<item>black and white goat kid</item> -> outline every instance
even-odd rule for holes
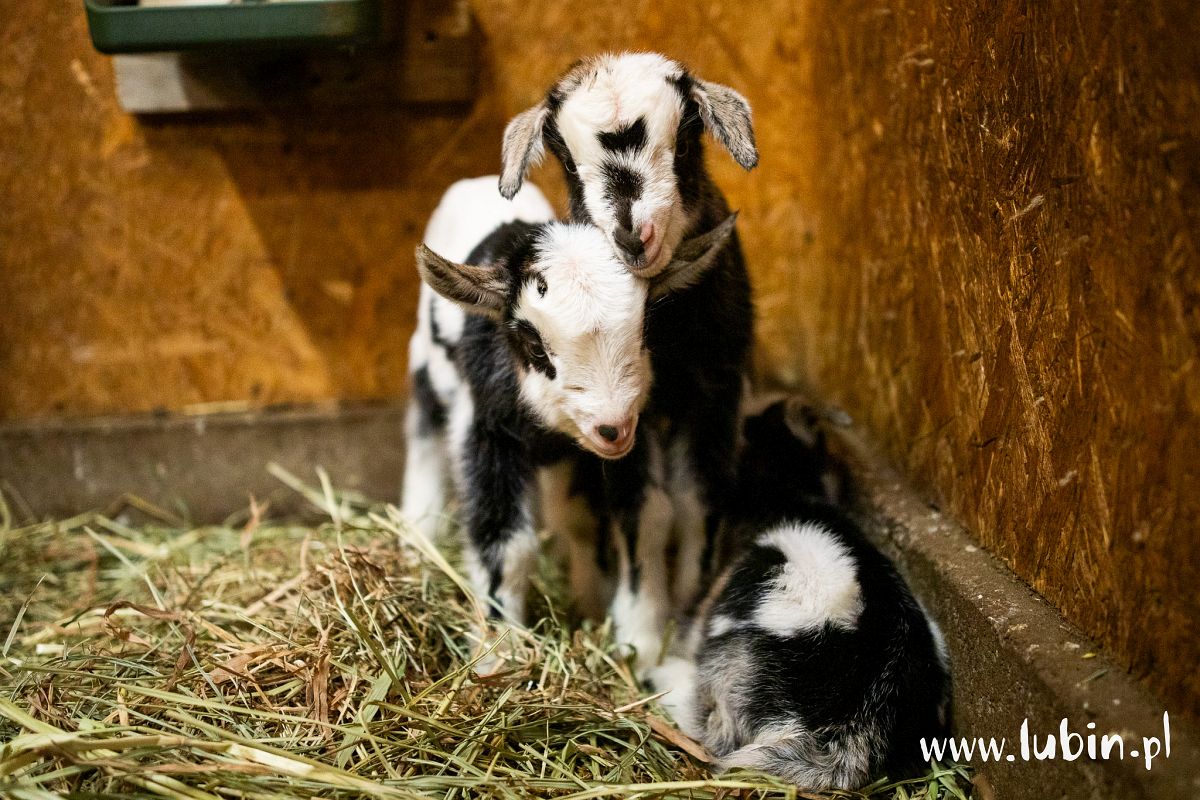
[[[488,602],[489,616],[521,622],[536,550],[538,471],[571,462],[577,473],[596,476],[593,490],[618,539],[636,543],[619,561],[618,584],[612,611],[619,641],[656,656],[666,611],[661,580],[641,582],[642,574],[666,574],[666,548],[661,542],[666,498],[654,479],[656,456],[653,437],[638,435],[638,421],[652,384],[651,363],[642,335],[646,306],[700,280],[732,233],[733,219],[680,246],[670,264],[650,278],[638,277],[625,268],[600,230],[589,224],[553,222],[543,197],[529,186],[510,204],[485,180],[459,182],[447,192],[428,226],[425,245],[418,246],[417,262],[423,281],[418,326],[411,345],[412,392],[404,506],[410,518],[429,520],[446,496],[440,481],[451,472],[463,507],[466,558],[479,599]],[[430,245],[454,256],[438,255]]]
[[[663,700],[681,727],[718,757],[720,768],[758,768],[804,787],[854,789],[881,775],[899,777],[921,765],[920,739],[946,734],[950,689],[947,655],[941,635],[889,560],[867,541],[857,523],[825,499],[828,456],[819,450],[794,404],[779,402],[747,420],[739,479],[739,506],[732,514],[733,557],[703,601],[682,640],[682,653],[667,659],[653,677],[656,682],[674,688]]]
[[[529,168],[548,148],[562,164],[569,192],[571,220],[598,225],[632,273],[652,278],[668,267],[681,243],[720,224],[729,214],[727,203],[704,166],[702,134],[706,129],[746,170],[755,167],[758,159],[749,106],[735,90],[694,77],[683,66],[656,53],[604,55],[579,62],[558,79],[541,103],[515,117],[508,125],[503,142],[500,192],[514,198]],[[677,611],[693,603],[733,484],[740,398],[747,370],[753,320],[749,281],[736,234],[718,255],[716,265],[693,288],[649,309],[646,338],[653,362],[655,386],[642,420],[661,437],[676,556],[671,593]],[[579,478],[563,470],[556,492],[564,507],[587,508],[569,488]],[[591,586],[597,579],[586,575],[588,562],[572,560],[573,584]],[[561,525],[586,528],[587,522],[566,514]]]

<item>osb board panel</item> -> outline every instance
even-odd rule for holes
[[[814,4],[803,46],[811,60],[796,149],[809,152],[799,192],[814,238],[797,268],[786,314],[796,325],[793,366],[849,409],[887,451],[1021,576],[1166,696],[1170,711],[1200,711],[1200,594],[1200,494],[1199,264],[1200,196],[1200,19],[1192,3],[1042,4],[911,2]]]
[[[0,418],[136,411],[228,402],[269,403],[396,396],[402,389],[417,281],[410,254],[449,177],[495,171],[495,148],[505,120],[496,108],[318,107],[235,116],[138,121],[117,109],[110,59],[93,52],[78,3],[12,4],[0,24],[0,295]]]
[[[760,366],[784,381],[805,381],[848,409],[885,452],[1021,575],[1183,710],[1200,711],[1197,638],[1198,436],[1197,320],[1198,22],[1190,3],[1118,3],[1089,8],[930,2],[596,3],[474,2],[486,44],[486,79],[476,107],[458,112],[371,111],[138,124],[115,111],[108,61],[92,53],[76,9],[15,9],[0,26],[0,299],[0,417],[123,411],[221,401],[271,402],[396,396],[403,388],[404,350],[416,294],[409,254],[429,211],[449,179],[494,171],[502,122],[538,99],[550,79],[577,56],[606,49],[653,48],[684,58],[703,76],[741,88],[755,107],[763,166],[746,175],[714,147],[708,160],[735,207],[757,286]],[[544,166],[536,176],[561,201],[556,172]]]

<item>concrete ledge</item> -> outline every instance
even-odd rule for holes
[[[922,501],[896,473],[878,461],[859,437],[843,430],[834,433],[837,449],[845,449],[858,479],[862,511],[882,547],[896,559],[918,593],[942,625],[953,660],[956,733],[960,736],[1006,738],[1006,749],[1016,760],[990,764],[974,758],[980,797],[1022,800],[1140,798],[1159,800],[1200,797],[1200,740],[1183,716],[1170,718],[1171,754],[1160,753],[1147,772],[1143,758],[1131,758],[1130,750],[1142,751],[1142,736],[1163,736],[1163,703],[1124,671],[990,554],[974,546],[962,528]],[[1093,761],[1085,754],[1077,760],[1022,761],[1018,737],[1025,718],[1041,744],[1049,734],[1057,737],[1062,718],[1068,719],[1071,731],[1096,734],[1097,748],[1102,735],[1119,732],[1125,739],[1125,760]]]
[[[250,495],[271,501],[273,515],[299,514],[306,506],[300,497],[266,472],[267,463],[275,462],[307,481],[315,481],[314,468],[323,466],[339,489],[355,490],[381,500],[398,500],[403,462],[403,408],[395,405],[365,405],[345,407],[280,409],[194,415],[148,415],[0,426],[0,486],[17,516],[62,517],[107,506],[128,492],[195,522],[217,522],[247,507]]]

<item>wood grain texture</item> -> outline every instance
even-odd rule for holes
[[[904,3],[882,10],[868,3],[815,4],[806,47],[811,56],[810,100],[819,117],[803,144],[814,153],[801,196],[816,219],[814,245],[788,309],[799,330],[796,365],[826,393],[849,408],[893,458],[1024,579],[1167,696],[1171,712],[1200,710],[1197,547],[1200,543],[1200,403],[1197,233],[1200,229],[1200,64],[1196,7],[1185,3],[1115,3],[1092,9],[1071,5]]]
[[[1200,276],[1196,239],[1200,224],[1200,18],[1184,0],[1098,4],[863,2],[539,3],[473,2],[484,36],[486,77],[475,107],[449,111],[308,109],[294,115],[140,124],[115,111],[108,62],[90,51],[78,10],[15,7],[0,26],[0,298],[0,417],[138,410],[229,400],[253,403],[399,395],[416,283],[409,253],[435,201],[450,179],[495,171],[500,133],[507,117],[535,102],[555,75],[580,55],[611,49],[657,49],[689,62],[698,74],[739,88],[754,106],[763,166],[747,175],[713,146],[708,161],[735,208],[756,285],[760,370],[777,381],[806,384],[846,408],[883,451],[1017,573],[1166,697],[1170,711],[1200,712],[1199,564],[1200,487]],[[563,195],[555,169],[543,165],[534,176],[560,203]]]
[[[106,413],[232,402],[255,404],[396,396],[402,389],[418,279],[410,255],[449,177],[492,172],[504,120],[501,111],[485,101],[474,107],[303,107],[252,114],[139,121],[119,111],[114,97],[111,61],[91,50],[82,11],[74,3],[13,7],[0,23],[0,288],[6,311],[0,315],[0,418]]]

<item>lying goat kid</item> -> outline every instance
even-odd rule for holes
[[[746,422],[734,535],[735,555],[701,606],[687,634],[684,657],[669,659],[654,675],[655,682],[674,688],[664,700],[683,729],[717,755],[721,768],[748,767],[771,773],[804,787],[854,789],[883,774],[895,777],[921,764],[920,739],[945,734],[950,692],[946,650],[940,634],[888,559],[868,542],[855,522],[821,499],[820,463],[828,457],[813,450],[811,437],[800,435],[785,403],[779,403]]]
[[[618,540],[636,544],[623,550],[613,611],[619,640],[647,653],[661,634],[658,593],[663,582],[642,577],[665,574],[665,545],[654,544],[661,538],[663,492],[652,480],[653,448],[648,436],[637,436],[638,420],[651,385],[650,358],[642,339],[646,305],[700,280],[732,232],[733,219],[677,248],[673,261],[649,280],[630,274],[599,230],[590,225],[516,219],[519,215],[536,216],[542,208],[541,195],[523,198],[517,208],[503,208],[492,184],[485,190],[475,181],[456,184],[446,195],[429,224],[429,235],[449,242],[456,227],[478,231],[490,215],[496,227],[459,263],[419,245],[416,260],[424,282],[419,323],[412,345],[413,390],[405,505],[414,514],[444,493],[439,484],[446,449],[463,509],[466,556],[479,599],[489,601],[489,615],[521,621],[537,544],[534,529],[537,470],[563,462],[578,463],[583,471],[617,483],[596,488]]]

